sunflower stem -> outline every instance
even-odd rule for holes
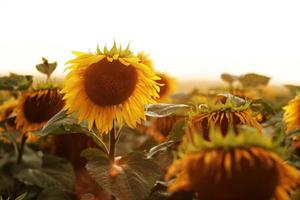
[[[24,134],[22,134],[22,136],[20,146],[18,151],[17,164],[21,164],[22,160],[23,152],[24,152],[24,148],[27,138],[28,137]]]
[[[116,124],[114,119],[113,123],[113,127],[111,131],[110,132],[110,136],[109,157],[110,161],[112,164],[115,163],[115,150],[116,140],[117,142],[116,137]]]

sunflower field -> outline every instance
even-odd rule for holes
[[[208,86],[196,85],[185,86],[167,73],[157,71],[149,55],[144,52],[134,53],[129,46],[123,47],[115,43],[110,47],[98,48],[93,52],[73,52],[74,58],[66,62],[64,77],[55,77],[51,74],[57,69],[57,62],[49,62],[45,57],[35,68],[41,73],[42,78],[14,73],[0,77],[0,200],[180,200],[300,200],[300,109],[300,86],[293,85],[275,86],[269,84],[270,77],[254,73],[235,75],[225,73],[220,76],[222,83]]]

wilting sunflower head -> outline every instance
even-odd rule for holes
[[[33,89],[24,93],[21,98],[16,108],[16,125],[17,129],[21,131],[23,134],[28,132],[37,130],[43,127],[44,124],[63,108],[64,105],[63,96],[57,88],[49,88],[47,89]]]
[[[299,180],[300,176],[298,171],[287,164],[275,153],[277,149],[271,139],[263,136],[255,130],[251,129],[245,129],[237,136],[233,131],[224,137],[221,132],[214,130],[212,134],[211,142],[206,140],[197,134],[193,134],[193,137],[187,138],[185,143],[180,146],[179,159],[174,162],[169,169],[166,178],[169,179],[176,176],[176,180],[169,188],[170,193],[183,190],[196,192],[199,199],[220,200],[252,200],[256,199],[263,200],[277,200],[288,199],[291,192],[299,186]]]
[[[5,124],[6,129],[11,130],[15,129],[15,119],[14,110],[18,104],[18,100],[13,98],[6,101],[0,107],[0,122],[5,121],[6,121]]]
[[[205,104],[199,106],[199,110],[191,116],[186,131],[190,132],[195,130],[202,134],[205,139],[209,140],[209,134],[211,127],[219,127],[223,135],[226,135],[231,126],[236,134],[239,133],[238,126],[245,125],[256,128],[259,130],[261,129],[261,126],[252,115],[250,107],[250,102],[246,101],[240,101],[240,99],[233,99],[236,97],[229,97],[224,100],[222,97],[222,100],[218,102],[215,102],[211,105],[203,105]]]
[[[144,108],[145,104],[155,103],[155,98],[158,98],[159,85],[156,82],[159,78],[150,67],[140,62],[140,59],[131,52],[128,47],[123,50],[114,45],[110,51],[105,47],[103,53],[97,48],[97,53],[83,53],[75,52],[76,58],[68,62],[70,71],[65,80],[63,91],[65,94],[64,98],[66,102],[65,108],[71,113],[76,112],[78,115],[79,123],[87,119],[89,130],[95,124],[100,133],[107,133],[113,128],[113,121],[115,118],[120,127],[125,123],[130,127],[135,127],[137,123],[140,123],[142,119],[145,119]]]
[[[288,133],[289,132],[295,130],[300,129],[300,94],[298,95],[288,103],[288,105],[284,107],[284,120],[286,124]]]
[[[172,130],[175,124],[181,120],[184,120],[184,117],[182,116],[175,115],[171,115],[169,116],[157,118],[153,118],[150,123],[151,123],[147,130],[146,129],[146,133],[153,137],[156,141],[160,142],[164,142],[167,138],[169,134]]]
[[[175,92],[177,87],[177,83],[175,78],[171,77],[165,73],[157,73],[160,78],[160,80],[157,80],[157,82],[160,86],[159,97],[158,101],[161,102],[171,102],[170,95]]]

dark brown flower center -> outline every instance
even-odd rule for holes
[[[51,95],[50,90],[48,93],[40,97],[35,96],[31,98],[32,97],[29,97],[25,100],[24,105],[24,115],[27,120],[32,123],[40,123],[48,121],[50,119],[63,108],[64,104],[63,100],[62,99],[62,95],[60,94],[56,91],[51,91],[56,93]]]
[[[158,76],[162,79],[158,80],[157,79],[157,83],[162,84],[164,85],[160,86],[160,90],[159,94],[161,98],[162,97],[166,95],[168,91],[169,87],[168,81],[166,77],[164,75],[160,75]]]
[[[95,63],[88,67],[85,74],[85,89],[88,97],[96,104],[100,106],[109,106],[116,105],[120,104],[129,98],[135,90],[138,78],[137,70],[132,66],[126,66],[121,63],[117,60],[111,62],[107,61],[107,59],[103,59],[97,63]]]

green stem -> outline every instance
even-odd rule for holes
[[[17,164],[20,164],[22,162],[22,158],[25,144],[27,139],[27,136],[24,134],[22,134],[21,142],[20,145],[18,153],[17,162]]]
[[[109,137],[110,141],[109,139],[110,144],[109,149],[109,158],[111,163],[115,163],[115,150],[116,140],[117,142],[116,137],[116,124],[114,120],[113,124],[113,128],[110,132],[110,139]]]

